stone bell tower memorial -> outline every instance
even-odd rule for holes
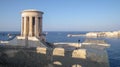
[[[37,36],[35,37],[40,37],[42,34],[42,16],[43,12],[35,10],[24,10],[22,13],[22,21],[21,25],[22,23],[21,27],[22,25],[21,30],[21,36],[25,36],[24,37],[26,36],[31,37]]]
[[[27,46],[32,47],[37,46],[35,47],[40,46],[44,46],[46,45],[42,44],[43,41],[44,43],[46,39],[45,38],[42,34],[42,18],[43,12],[37,10],[31,9],[27,9],[29,10],[25,10],[21,12],[21,35],[16,37],[16,38],[9,43],[14,44],[19,44],[20,45],[21,44],[23,46]]]

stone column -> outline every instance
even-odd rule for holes
[[[21,36],[23,36],[24,32],[24,17],[22,17],[21,20],[22,20],[21,23]]]
[[[38,29],[39,31],[38,22],[38,17],[35,17],[35,36],[37,36],[38,38],[39,34]]]
[[[38,32],[40,36],[40,17],[38,17]]]
[[[28,36],[29,32],[29,17],[26,17],[26,36]]]
[[[29,17],[24,17],[24,35],[22,36],[28,36],[29,28]]]
[[[33,26],[32,21],[32,17],[29,17],[29,36],[31,36],[32,38],[33,34]]]
[[[27,25],[26,22],[26,17],[24,17],[24,29],[23,33],[24,31],[23,36],[26,36],[26,28],[27,30],[26,25]]]
[[[40,32],[38,33],[42,34],[42,17],[40,17],[39,27],[40,31],[39,29]]]

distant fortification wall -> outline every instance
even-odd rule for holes
[[[112,32],[92,32],[86,33],[86,36],[89,37],[120,37],[120,31],[114,31]]]

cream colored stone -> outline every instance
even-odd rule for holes
[[[30,27],[29,30],[29,36],[32,37],[33,35],[33,26],[32,21],[32,17],[28,17],[30,18],[29,22],[30,20],[29,27]]]
[[[89,32],[91,33],[87,33],[86,36],[89,37],[97,37],[97,33],[93,32]]]
[[[63,64],[59,61],[54,61],[53,64],[57,65],[61,65]]]
[[[28,40],[35,41],[39,41],[43,39],[45,39],[45,37],[43,36],[39,37],[41,38],[33,37],[28,37],[27,36]],[[17,36],[17,39],[25,39],[25,37],[19,36]]]
[[[46,54],[46,52],[47,48],[43,47],[37,47],[36,49],[37,53]]]
[[[21,26],[22,24],[21,28],[22,26],[21,31],[21,36],[30,36],[30,37],[34,36],[41,37],[39,35],[43,34],[42,33],[42,19],[39,19],[43,17],[42,16],[43,12],[35,10],[24,10],[22,13],[22,22]]]
[[[111,45],[109,44],[102,44],[90,43],[82,43],[82,45],[92,45],[90,46],[94,45],[106,47],[109,47]]]
[[[60,43],[56,43],[52,44],[56,47],[67,48],[74,48],[72,49],[76,48],[81,47],[81,43],[74,43],[62,42],[58,42]]]
[[[73,67],[83,67],[79,64],[75,64],[73,65],[71,66]]]
[[[87,56],[86,52],[86,49],[77,49],[79,50],[74,50],[72,54],[72,57],[75,58],[79,58],[86,59],[86,54]]]
[[[17,39],[25,39],[25,37],[19,36],[17,36]]]
[[[40,40],[35,37],[28,37],[28,40],[34,41],[38,41]]]
[[[64,55],[65,51],[63,48],[55,48],[53,51],[53,56],[66,56]]]

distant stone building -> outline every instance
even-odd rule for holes
[[[91,33],[87,33],[86,36],[89,37],[97,37],[99,35],[95,32],[89,32]]]
[[[112,32],[92,32],[86,33],[86,37],[93,37],[91,38],[98,37],[116,37],[114,38],[120,37],[120,31],[114,31]]]

